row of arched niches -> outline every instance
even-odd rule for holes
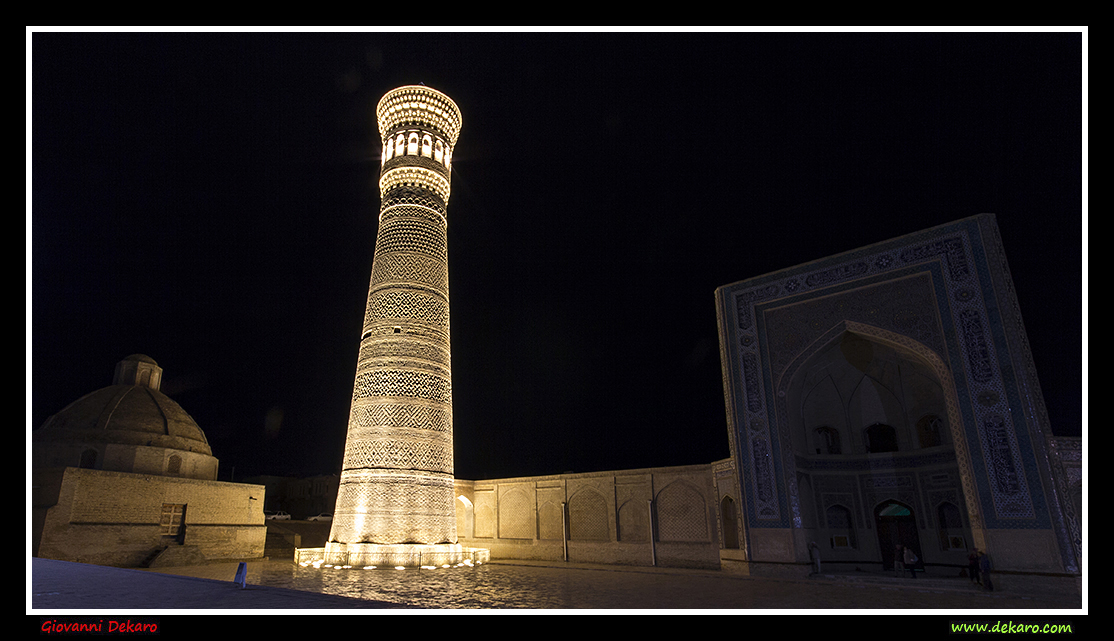
[[[389,160],[403,156],[416,156],[429,158],[444,166],[447,170],[451,170],[452,150],[450,145],[439,136],[419,130],[398,131],[393,137],[385,141],[380,165],[384,167]]]

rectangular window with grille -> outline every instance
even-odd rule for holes
[[[173,504],[163,504],[160,522],[161,534],[174,536],[180,533],[184,519],[185,505]]]

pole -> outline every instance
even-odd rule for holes
[[[562,528],[563,550],[563,560],[568,563],[568,534],[566,518],[567,504],[562,502],[561,506],[562,512]]]

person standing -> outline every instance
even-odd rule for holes
[[[909,570],[911,578],[916,578],[915,571],[915,566],[918,560],[918,558],[911,548],[905,546],[904,551],[903,559],[905,567]]]
[[[816,542],[812,541],[808,546],[810,557],[813,567],[813,574],[819,575],[821,571],[820,550]]]
[[[990,563],[988,555],[983,551],[978,551],[979,567],[979,572],[981,583],[984,589],[991,591],[993,590],[990,574]]]
[[[968,555],[968,571],[971,582],[981,584],[981,581],[979,575],[979,553],[977,548],[973,548]]]
[[[904,576],[904,547],[900,544],[896,544],[894,552],[894,566],[895,576],[900,577]]]

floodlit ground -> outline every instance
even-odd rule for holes
[[[749,610],[922,610],[972,612],[994,610],[1078,610],[1083,606],[1079,596],[983,592],[962,579],[854,580],[839,577],[795,580],[752,578],[712,571],[606,566],[554,567],[496,563],[475,568],[424,570],[301,568],[286,560],[249,563],[246,591],[231,583],[238,567],[232,563],[148,571],[107,568],[34,559],[31,606],[36,609],[77,608],[296,609],[394,607],[434,609],[482,608],[486,609]]]

